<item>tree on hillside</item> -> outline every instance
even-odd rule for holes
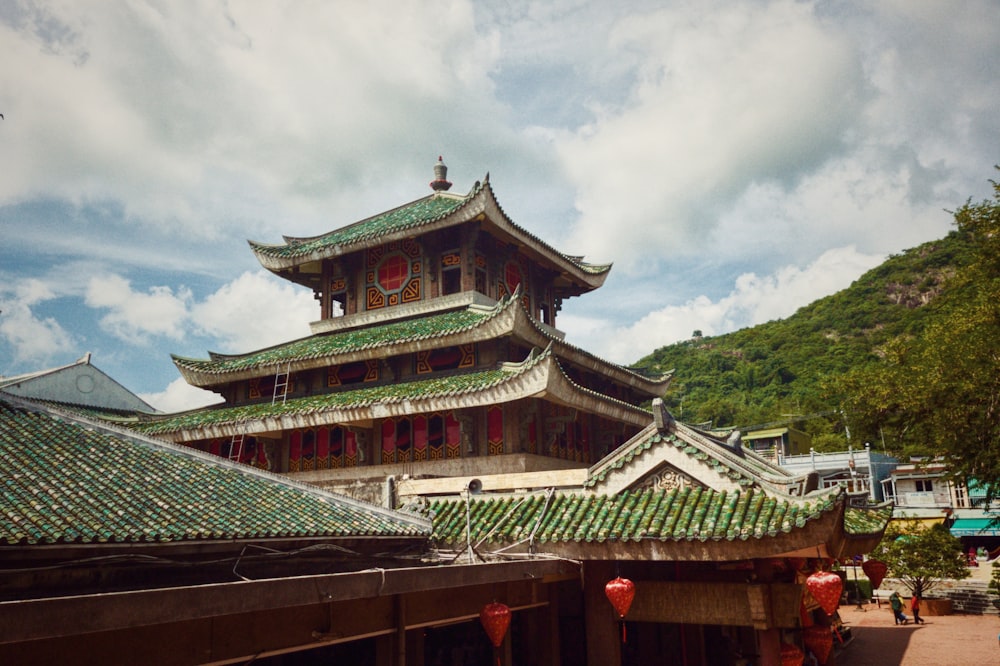
[[[954,214],[958,231],[970,240],[973,259],[950,279],[940,305],[941,312],[918,337],[899,337],[882,346],[882,363],[864,366],[847,374],[839,384],[845,396],[845,407],[867,438],[874,440],[882,436],[898,443],[903,453],[941,455],[949,462],[953,475],[960,480],[975,479],[986,488],[990,499],[1000,490],[1000,307],[1000,184],[993,182],[994,200],[975,204],[967,203]]]
[[[944,580],[962,580],[970,575],[960,539],[951,535],[946,526],[938,524],[919,531],[901,531],[890,526],[873,554],[888,565],[890,576],[897,578],[916,596],[923,597]]]

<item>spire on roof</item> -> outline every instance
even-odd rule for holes
[[[446,180],[448,167],[443,162],[443,158],[439,155],[438,161],[434,167],[434,173],[435,179],[430,182],[430,187],[436,191],[448,191],[452,185],[452,183]]]

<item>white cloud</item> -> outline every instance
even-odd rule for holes
[[[244,273],[192,308],[191,320],[204,333],[220,340],[227,349],[233,352],[245,352],[306,336],[310,333],[308,322],[319,319],[319,307],[309,291],[278,279],[265,271]]]
[[[831,3],[789,0],[466,2],[304,0],[288,7],[209,0],[110,3],[91,0],[0,3],[0,38],[7,67],[0,68],[0,170],[0,216],[2,269],[20,278],[43,274],[52,294],[18,295],[1,287],[0,335],[19,357],[83,353],[76,344],[116,357],[138,386],[156,372],[140,361],[181,348],[243,352],[303,335],[320,310],[307,291],[244,270],[254,263],[238,242],[320,234],[425,194],[434,157],[443,153],[459,192],[488,170],[504,207],[518,223],[563,251],[616,265],[607,287],[588,297],[583,315],[572,302],[559,318],[566,331],[575,320],[593,352],[637,356],[697,328],[717,331],[780,311],[781,295],[795,290],[794,268],[806,275],[827,249],[854,246],[858,257],[884,255],[942,236],[951,223],[944,210],[991,193],[987,182],[1000,149],[994,64],[1000,60],[1000,3],[970,0],[960,6],[924,0]],[[635,336],[631,352],[614,345],[625,332]],[[99,275],[92,284],[69,275]]]
[[[182,411],[221,402],[221,398],[216,394],[190,385],[180,378],[171,382],[163,392],[140,394],[140,398],[159,411],[170,413]]]
[[[704,295],[690,299],[681,305],[669,306],[651,312],[629,326],[616,326],[607,321],[579,316],[562,316],[559,322],[560,327],[572,333],[574,343],[590,349],[602,349],[609,360],[625,364],[632,363],[658,348],[690,337],[696,329],[707,335],[716,335],[790,316],[802,306],[847,287],[862,274],[882,262],[885,257],[861,254],[852,246],[827,251],[805,268],[786,266],[765,277],[749,272],[738,277],[731,292],[716,302]]]
[[[367,188],[399,187],[399,179],[387,179],[385,174],[407,173],[412,183],[423,182],[437,152],[462,141],[469,146],[501,145],[515,134],[483,127],[481,117],[500,118],[504,109],[493,99],[490,75],[499,53],[495,36],[477,34],[470,4],[460,1],[438,3],[432,8],[422,2],[299,2],[289,7],[182,0],[166,3],[43,2],[0,15],[0,41],[6,45],[5,60],[19,66],[0,69],[0,90],[5,116],[0,205],[44,194],[80,203],[109,200],[123,203],[128,219],[156,231],[166,224],[174,231],[209,238],[251,225],[261,227],[292,210],[302,225],[325,221],[331,205],[356,206]]]
[[[174,292],[171,288],[163,286],[153,286],[145,293],[134,291],[127,279],[117,275],[106,275],[92,278],[88,281],[84,303],[90,307],[108,311],[100,320],[101,327],[109,333],[132,344],[141,345],[146,344],[151,336],[162,336],[176,340],[184,339],[188,305],[192,298],[190,291],[183,287]]]
[[[841,35],[824,27],[806,3],[774,2],[765,6],[724,4],[709,12],[687,5],[627,18],[612,28],[608,46],[612,58],[625,51],[640,59],[631,100],[620,108],[612,108],[557,147],[578,190],[579,229],[590,251],[614,252],[624,269],[656,258],[658,253],[703,250],[720,208],[757,179],[787,180],[839,148],[844,130],[856,112],[862,82],[859,64]]]
[[[275,278],[265,271],[245,273],[198,301],[186,286],[174,290],[165,286],[152,286],[145,292],[134,290],[128,279],[112,274],[91,278],[87,284],[85,302],[88,307],[104,312],[99,321],[101,328],[123,341],[136,346],[147,345],[154,338],[165,338],[175,341],[187,340],[192,334],[209,336],[221,342],[226,349],[236,353],[246,352],[308,335],[308,322],[319,318],[318,305],[307,290]]]
[[[32,308],[55,298],[56,294],[42,281],[35,279],[25,279],[9,282],[7,287],[0,287],[0,339],[13,349],[13,363],[47,363],[60,353],[72,352],[74,342],[73,337],[54,317],[39,317]],[[9,368],[0,367],[0,374],[9,373]]]

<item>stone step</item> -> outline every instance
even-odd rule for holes
[[[984,587],[968,585],[964,583],[962,585],[953,587],[945,592],[945,596],[952,600],[954,611],[960,613],[986,615],[995,615],[1000,614],[1000,610],[995,607],[992,602],[995,596],[987,592]]]

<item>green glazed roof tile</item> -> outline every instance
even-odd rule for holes
[[[173,356],[175,365],[189,370],[206,373],[219,374],[262,368],[271,368],[292,362],[326,357],[332,355],[373,349],[392,344],[429,339],[470,329],[486,321],[499,310],[485,312],[481,310],[465,309],[421,318],[342,332],[312,336],[250,353],[238,355],[211,354],[211,359],[195,359]]]
[[[538,543],[630,541],[653,539],[668,541],[760,539],[801,528],[833,508],[833,501],[810,504],[770,497],[760,490],[725,492],[690,487],[682,489],[629,491],[614,495],[555,493],[548,502],[541,494],[534,500],[503,498],[476,498],[470,501],[471,541],[501,544],[523,541],[533,534]],[[433,502],[430,508],[434,516],[433,536],[440,544],[461,544],[465,541],[466,505],[464,500],[441,499]],[[753,511],[742,511],[746,507],[758,507]],[[503,529],[494,528],[502,521]]]
[[[845,510],[845,531],[849,534],[857,536],[880,534],[884,531],[892,517],[893,508],[891,504],[863,508],[848,506]]]
[[[0,461],[2,505],[0,512],[0,546],[63,543],[123,543],[226,539],[257,539],[272,536],[426,536],[430,526],[417,519],[344,498],[196,452],[137,438],[74,420],[69,414],[58,415],[0,400]]]
[[[495,202],[505,221],[510,227],[553,255],[573,264],[584,273],[598,275],[608,272],[611,264],[589,264],[578,257],[565,254],[556,250],[536,236],[513,222],[503,211],[496,199],[487,176],[480,184],[464,197],[448,193],[435,193],[401,206],[319,236],[307,238],[287,238],[284,245],[271,245],[250,241],[251,250],[259,256],[285,260],[292,260],[309,257],[315,253],[335,252],[337,248],[342,248],[377,242],[388,235],[408,231],[415,232],[420,227],[440,221],[483,196],[487,196]]]
[[[268,245],[251,242],[254,251],[261,255],[286,258],[303,257],[323,248],[349,245],[378,238],[394,232],[416,227],[442,218],[466,204],[468,199],[449,195],[433,194],[391,210],[313,238],[291,239],[284,245]]]
[[[297,415],[332,409],[358,408],[410,399],[427,398],[483,391],[523,372],[531,364],[525,364],[511,368],[503,368],[403,383],[389,383],[363,388],[326,393],[291,399],[283,403],[266,402],[232,407],[210,408],[143,421],[130,425],[137,431],[152,435],[183,430],[244,422],[268,418]]]

